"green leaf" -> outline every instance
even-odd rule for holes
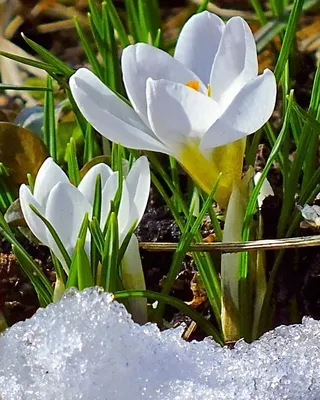
[[[97,2],[94,0],[88,0],[88,2],[90,13],[92,20],[93,23],[96,28],[98,33],[101,38],[103,37],[103,30],[102,19],[97,6]]]
[[[0,50],[0,55],[13,60],[20,63],[44,70],[51,74],[57,73],[58,72],[56,68],[49,64],[24,57],[9,53],[1,51]]]
[[[200,13],[206,10],[207,10],[209,2],[209,0],[202,0],[202,1],[198,7],[198,8],[196,12],[196,13]]]
[[[118,267],[117,260],[118,262],[119,242],[118,224],[117,217],[115,212],[111,212],[108,222],[108,226],[105,240],[104,251],[102,260],[102,264],[101,279],[105,290],[112,293],[116,291],[118,278]]]
[[[93,217],[92,221],[90,222],[89,227],[93,240],[101,256],[103,255],[104,251],[104,237],[102,232],[100,228],[99,222],[98,222],[97,218]],[[96,284],[100,284],[102,283],[98,283]]]
[[[294,3],[293,8],[290,14],[286,29],[277,63],[275,69],[274,73],[277,81],[279,81],[285,68],[285,64],[287,63],[292,46],[294,42],[297,25],[303,6],[304,0],[295,0]]]
[[[91,159],[84,165],[80,171],[80,178],[82,179],[88,172],[92,167],[100,163],[104,163],[110,166],[111,162],[110,156],[102,155],[101,156],[97,156]]]
[[[126,250],[130,241],[131,237],[133,234],[137,225],[137,220],[135,220],[131,227],[129,229],[125,237],[122,242],[121,246],[119,250],[118,257],[118,265],[120,265]]]
[[[118,35],[119,41],[121,45],[122,49],[130,45],[130,41],[129,40],[128,35],[117,11],[112,1],[107,2],[107,10],[112,24]]]
[[[91,125],[88,122],[87,127],[87,128],[85,132],[84,147],[83,162],[85,164],[91,161],[95,158],[100,151],[99,150],[99,146],[97,142],[97,139],[96,134]],[[81,172],[80,170],[80,174],[81,176]]]
[[[182,301],[178,299],[164,294],[151,291],[135,290],[127,290],[123,291],[117,291],[114,295],[115,300],[120,300],[132,297],[137,298],[145,297],[151,300],[156,301],[160,301],[176,308],[184,314],[190,317],[207,335],[212,337],[215,341],[221,345],[223,345],[223,340],[222,342],[221,336],[213,325],[205,319],[202,315],[195,311],[189,306]]]
[[[39,55],[45,60],[45,62],[53,68],[56,73],[66,76],[68,79],[74,72],[74,70],[62,61],[57,57],[40,45],[28,38],[22,33],[22,37],[31,48]]]
[[[32,210],[43,222],[46,226],[53,238],[63,257],[68,269],[70,269],[71,261],[70,257],[62,242],[57,233],[50,222],[31,204],[29,205]]]
[[[86,213],[82,222],[79,233],[69,272],[68,279],[66,284],[66,288],[73,287],[77,287],[80,291],[87,287],[91,287],[94,286],[94,281],[93,277],[90,263],[87,255],[85,249],[85,244],[89,223],[88,213]]]
[[[6,222],[2,214],[0,212],[0,231],[2,235],[13,247],[13,251],[17,258],[20,264],[23,271],[30,280],[36,291],[38,296],[39,300],[41,306],[45,306],[51,303],[52,301],[53,290],[51,286],[51,282],[49,280],[40,269],[36,262],[29,255],[17,240],[14,235],[10,228]]]
[[[53,89],[48,87],[42,86],[19,86],[7,84],[0,83],[0,90],[13,90],[32,91],[36,91],[41,92],[46,91],[44,92],[51,91],[52,93]]]
[[[80,175],[77,157],[76,150],[75,140],[71,137],[66,150],[66,157],[68,168],[68,175],[71,183],[72,183],[76,186],[78,186],[80,182]]]
[[[55,111],[54,98],[52,90],[47,92],[46,91],[44,102],[44,119],[43,134],[44,142],[49,150],[51,156],[56,163],[57,159],[57,139],[56,130]],[[53,88],[52,78],[48,74],[47,81],[47,86],[51,89]]]
[[[123,91],[121,75],[120,61],[118,55],[118,48],[116,40],[114,34],[114,30],[107,9],[107,3],[103,1],[102,6],[102,17],[104,32],[104,50],[102,53],[103,62],[105,69],[104,71],[105,75],[103,81],[111,90],[121,92]]]
[[[66,159],[66,149],[71,138],[75,140],[76,149],[80,151],[83,145],[83,136],[81,131],[76,121],[72,120],[72,121],[62,119],[59,123],[58,121],[56,137],[57,135],[57,160],[59,164],[63,164]]]
[[[202,223],[204,216],[210,206],[212,206],[213,198],[219,183],[219,178],[218,181],[214,183],[211,193],[207,198],[201,210],[193,224],[192,225],[193,215],[193,206],[191,206],[185,228],[178,245],[177,249],[174,254],[172,263],[163,285],[162,292],[163,293],[168,295],[181,268],[182,263],[185,257],[189,247],[195,236],[199,231],[200,224]],[[203,269],[203,265],[201,263],[199,271],[201,276],[204,276],[204,284],[208,292],[208,296],[210,296],[211,292],[216,289],[210,285],[212,284],[206,280],[206,274]],[[157,314],[157,318],[161,319],[164,309],[163,304],[159,303],[156,314]],[[213,311],[217,314],[221,311],[219,305],[214,302],[213,305],[217,308]],[[211,296],[214,296],[213,292]]]
[[[82,28],[80,24],[79,23],[78,18],[75,16],[73,19],[77,32],[81,45],[91,66],[94,73],[102,80],[103,80],[103,73],[101,65],[100,65],[96,56],[93,51],[92,46],[88,41]]]

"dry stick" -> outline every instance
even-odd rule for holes
[[[191,252],[196,251],[208,252],[219,251],[223,253],[234,253],[247,251],[268,250],[280,250],[296,248],[320,246],[320,235],[315,235],[313,236],[309,236],[290,238],[267,240],[261,240],[241,242],[232,242],[200,243],[195,243],[190,245],[188,250]],[[139,248],[152,252],[175,252],[178,246],[178,243],[161,243],[139,242]]]

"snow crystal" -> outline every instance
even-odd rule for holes
[[[39,310],[31,319],[15,325],[0,337],[0,399],[5,400],[72,400],[76,399],[95,400],[139,400],[143,399],[162,400],[220,399],[255,400],[276,399],[305,400],[320,399],[320,322],[305,318],[302,324],[287,327],[283,326],[266,334],[259,340],[250,345],[240,340],[233,350],[220,347],[211,340],[188,343],[180,339],[181,329],[174,329],[161,333],[153,323],[141,327],[135,324],[123,306],[112,300],[112,296],[94,288],[79,292],[72,289],[61,302]]]

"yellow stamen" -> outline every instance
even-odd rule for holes
[[[211,85],[209,83],[207,86],[207,93],[208,97],[211,97],[212,93]]]
[[[186,83],[186,87],[187,86],[197,91],[199,91],[200,87],[200,82],[198,81],[190,81]]]

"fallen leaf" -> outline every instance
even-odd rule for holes
[[[14,183],[19,184],[27,182],[27,174],[30,173],[34,178],[43,162],[49,155],[46,147],[40,138],[31,131],[19,126],[6,122],[0,122],[0,160],[8,170]]]

